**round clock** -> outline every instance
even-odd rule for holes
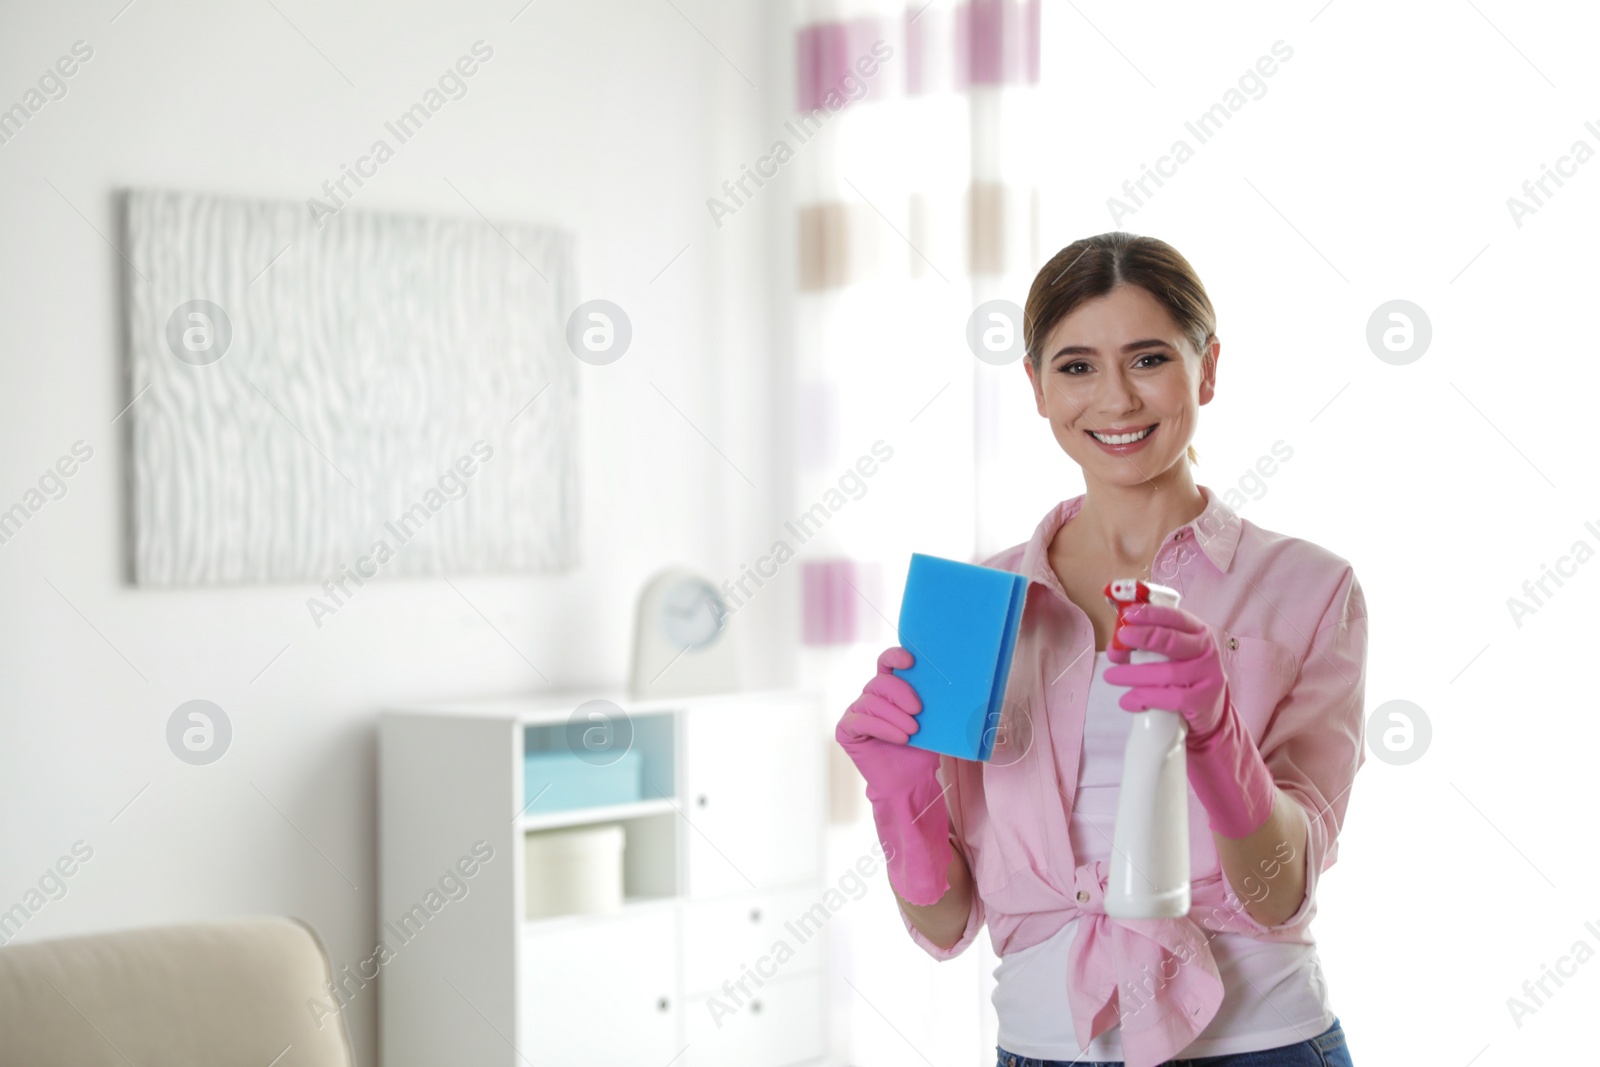
[[[734,692],[740,688],[740,665],[733,614],[723,596],[708,577],[679,567],[669,567],[650,577],[641,592],[637,608],[630,690],[634,697],[662,697]]]
[[[665,590],[660,603],[660,624],[665,637],[679,648],[699,648],[717,639],[724,627],[727,605],[709,581],[695,577],[682,577],[672,582]]]

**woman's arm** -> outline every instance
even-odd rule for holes
[[[1304,808],[1276,786],[1272,814],[1264,824],[1244,838],[1230,838],[1214,831],[1213,835],[1219,860],[1227,881],[1248,914],[1263,926],[1276,926],[1294,915],[1304,901],[1306,889],[1306,850],[1308,829]]]
[[[1279,705],[1261,741],[1261,752],[1274,781],[1272,814],[1261,828],[1241,839],[1214,834],[1219,860],[1229,885],[1240,899],[1243,917],[1267,927],[1290,923],[1308,907],[1322,872],[1333,863],[1353,778],[1364,761],[1364,709],[1368,620],[1364,593],[1352,570],[1347,568],[1312,638],[1294,687]]]
[[[960,850],[952,848],[952,860],[947,868],[948,890],[935,904],[923,906],[907,903],[896,891],[895,896],[901,909],[913,927],[941,949],[948,950],[959,941],[967,925],[972,905],[973,884],[969,868]]]
[[[1246,921],[1266,928],[1297,922],[1309,911],[1319,873],[1332,864],[1351,780],[1363,761],[1363,710],[1367,622],[1365,598],[1352,570],[1347,564],[1304,653],[1292,690],[1279,702],[1258,745],[1231,704],[1215,638],[1200,619],[1180,608],[1142,603],[1122,613],[1120,644],[1162,653],[1165,661],[1128,664],[1129,654],[1114,651],[1106,682],[1131,687],[1119,702],[1129,712],[1155,707],[1180,712],[1188,722],[1188,778],[1207,813],[1221,865]]]

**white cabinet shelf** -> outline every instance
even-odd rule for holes
[[[788,690],[645,702],[607,693],[560,693],[528,698],[387,709],[380,719],[380,925],[406,932],[380,971],[382,1054],[385,1067],[454,1063],[528,1067],[600,1065],[781,1067],[822,1061],[827,1045],[824,942],[804,919],[821,901],[825,818],[825,732],[818,697]],[[623,827],[623,904],[619,910],[526,918],[526,834],[609,823]],[[576,751],[590,730],[621,730],[643,779],[640,799],[619,799],[615,774],[572,775],[553,759],[544,782],[523,781],[526,753]],[[573,713],[598,698],[615,704],[623,720],[592,727]],[[586,795],[616,801],[581,804]]]
[[[541,830],[620,820],[645,815],[676,813],[679,803],[676,798],[658,798],[656,799],[533,815],[523,815],[521,825],[524,830]]]

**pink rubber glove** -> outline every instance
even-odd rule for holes
[[[935,774],[940,762],[940,754],[907,745],[908,737],[919,728],[915,718],[923,707],[911,684],[891,670],[909,668],[915,660],[908,650],[894,645],[878,657],[878,672],[864,687],[861,695],[847,708],[836,729],[836,737],[867,781],[866,792],[879,836],[885,848],[890,885],[908,904],[933,905],[948,891],[947,869],[952,858],[949,815]]]
[[[1109,657],[1116,665],[1105,672],[1107,683],[1131,688],[1118,702],[1126,710],[1162,709],[1182,713],[1189,727],[1186,741],[1188,778],[1207,812],[1210,828],[1228,838],[1243,838],[1261,827],[1270,816],[1277,791],[1272,776],[1231,702],[1217,644],[1208,627],[1197,617],[1184,609],[1144,603],[1125,610],[1118,638],[1122,644],[1168,656],[1167,662],[1129,663],[1127,650],[1109,649]]]

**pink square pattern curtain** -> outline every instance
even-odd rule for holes
[[[803,1],[795,5],[795,110],[768,155],[793,172],[796,393],[799,469],[795,513],[818,517],[814,541],[803,549],[804,643],[834,645],[881,638],[898,609],[898,596],[911,550],[970,560],[984,543],[983,472],[991,454],[997,390],[1026,390],[1021,364],[1000,368],[978,360],[967,342],[967,323],[981,303],[999,297],[1021,304],[1040,257],[1038,191],[1032,162],[1034,141],[1054,134],[1034,111],[1040,72],[1040,0],[978,0],[901,4],[856,0],[847,4]],[[878,575],[871,594],[855,576]]]

